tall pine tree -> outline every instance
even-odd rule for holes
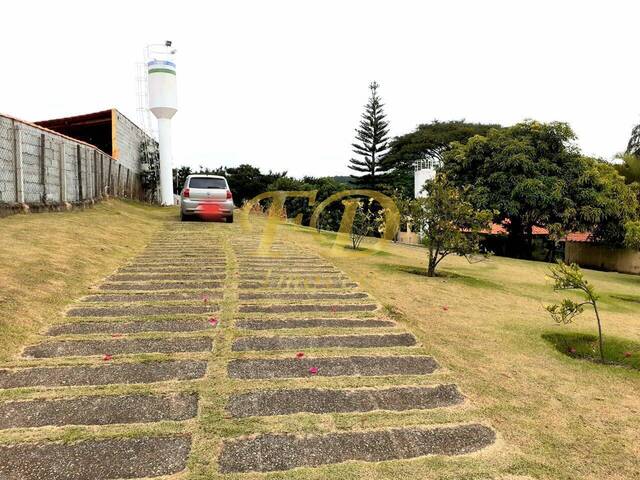
[[[383,111],[383,105],[377,93],[378,85],[375,81],[369,85],[371,95],[363,113],[359,128],[356,129],[355,143],[352,144],[353,152],[361,158],[352,158],[349,163],[349,169],[365,174],[360,176],[352,175],[354,183],[361,187],[374,188],[378,186],[383,179],[383,175],[390,170],[390,166],[386,165],[383,160],[389,148],[388,141],[389,124]]]

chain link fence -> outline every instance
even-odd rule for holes
[[[59,205],[97,200],[109,196],[127,198],[143,199],[140,176],[111,157],[92,146],[18,120],[0,115],[0,205]]]

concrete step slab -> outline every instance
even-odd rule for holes
[[[198,395],[194,393],[178,393],[165,395],[143,395],[97,396],[61,399],[18,401],[0,403],[0,429],[19,428],[31,428],[47,426],[124,424],[131,423],[146,423],[164,421],[181,421],[196,417],[198,405]]]
[[[212,350],[212,338],[201,338],[177,337],[162,339],[124,339],[102,340],[83,340],[49,341],[40,343],[26,348],[23,352],[23,358],[48,358],[73,356],[114,355],[145,353],[205,352]]]
[[[174,282],[105,282],[96,289],[100,291],[153,291],[176,290],[191,290],[218,289],[223,287],[223,283],[215,281],[194,281],[192,282],[180,281]]]
[[[226,273],[130,273],[121,273],[107,277],[108,280],[113,281],[145,281],[176,280],[211,280],[218,279],[218,280],[226,278]]]
[[[77,322],[54,325],[47,331],[46,335],[53,336],[75,334],[120,334],[150,332],[189,332],[210,330],[211,326],[208,321],[196,320],[150,320],[148,321],[120,322]]]
[[[88,440],[69,444],[65,443],[29,443],[0,446],[0,478],[10,480],[97,480],[150,477],[174,474],[185,469],[191,443],[190,436],[167,436],[162,437],[120,438],[97,440]]]
[[[195,305],[131,305],[124,307],[79,307],[68,310],[67,317],[109,317],[132,316],[148,316],[159,315],[182,314],[204,314],[217,312],[220,306],[214,303],[207,303],[209,304]]]
[[[249,289],[253,290],[258,289],[279,289],[283,290],[300,289],[327,289],[350,288],[354,288],[358,286],[355,282],[339,281],[341,282],[314,281],[308,280],[300,281],[296,281],[285,279],[284,281],[276,282],[270,280],[258,281],[239,281],[239,289]]]
[[[151,383],[174,380],[191,380],[201,378],[206,374],[207,361],[152,361],[154,362],[130,363],[114,363],[97,366],[86,365],[63,367],[39,367],[19,369],[0,369],[0,388],[13,388],[41,386],[46,387],[94,385]]]
[[[246,379],[294,378],[320,376],[375,376],[398,375],[425,375],[433,373],[439,366],[432,357],[426,356],[349,356],[351,357],[297,358],[275,359],[236,359],[229,362],[227,369],[230,378]],[[317,369],[313,374],[311,369]]]
[[[444,455],[448,456],[468,454],[482,449],[494,443],[496,437],[494,431],[486,426],[478,424],[463,425],[432,428],[403,428],[384,430],[334,433],[301,437],[290,435],[266,434],[254,438],[225,441],[219,460],[219,468],[222,473],[260,471],[258,472],[283,471],[298,467],[312,467],[349,461],[360,461],[373,462],[413,458],[431,455]]]
[[[82,298],[82,302],[100,303],[115,302],[122,303],[145,302],[180,301],[201,301],[205,298],[209,301],[217,301],[222,300],[224,295],[221,289],[216,291],[188,292],[162,293],[156,294],[152,293],[136,294],[103,294],[89,295]]]
[[[421,387],[399,387],[376,389],[346,389],[342,390],[324,389],[260,390],[231,396],[226,408],[232,417],[287,415],[298,413],[332,413],[365,412],[380,410],[397,411],[429,409],[452,406],[463,402],[464,398],[454,384]]]
[[[398,334],[354,335],[332,335],[260,337],[256,336],[244,337],[235,340],[232,345],[232,351],[264,351],[287,350],[299,350],[309,348],[377,348],[401,346],[412,346],[416,344],[416,340],[414,336],[408,333]]]
[[[367,312],[374,311],[379,307],[374,304],[340,304],[336,305],[318,304],[280,304],[270,305],[248,304],[238,306],[239,312],[246,313],[280,313],[303,312]]]
[[[305,292],[301,293],[293,291],[295,292],[280,293],[268,292],[239,292],[239,300],[259,300],[263,299],[268,300],[349,300],[370,298],[365,292],[352,292],[348,293],[336,292]]]
[[[290,329],[307,328],[384,328],[397,326],[394,322],[386,320],[364,319],[281,319],[269,320],[247,319],[236,320],[235,326],[238,328],[253,330]]]

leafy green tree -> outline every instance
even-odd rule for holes
[[[316,205],[330,196],[341,191],[349,189],[349,186],[337,181],[330,177],[307,177],[300,180],[288,177],[281,177],[269,185],[267,191],[273,191],[282,190],[286,191],[299,190],[306,191],[313,190],[317,190],[316,199]],[[310,205],[307,199],[303,198],[288,198],[285,202],[285,208],[289,218],[295,218],[301,215],[301,223],[307,226],[313,212],[315,205]],[[342,214],[344,207],[341,202],[334,202],[323,210],[318,226],[326,230],[337,231],[340,225]]]
[[[383,179],[379,178],[390,169],[383,160],[388,148],[388,139],[389,125],[383,110],[383,105],[377,93],[379,86],[376,82],[372,82],[369,86],[371,94],[360,122],[359,128],[357,128],[355,141],[352,145],[353,151],[359,158],[352,158],[349,163],[349,169],[365,174],[361,176],[352,175],[355,184],[364,188],[376,188]]]
[[[364,238],[371,235],[376,229],[376,215],[368,208],[364,204],[363,200],[349,199],[342,202],[346,207],[349,203],[355,207],[351,229],[349,236],[351,243],[351,248],[358,250]]]
[[[478,210],[467,200],[468,190],[461,190],[456,187],[442,174],[438,174],[435,179],[425,184],[426,197],[421,197],[403,204],[405,222],[410,222],[413,226],[414,230],[422,235],[422,242],[428,249],[427,276],[432,277],[436,275],[436,270],[441,261],[451,254],[467,256],[480,252],[480,232],[489,228],[493,212],[486,210]]]
[[[192,174],[191,167],[185,166],[177,168],[173,168],[173,186],[175,194],[179,194],[183,187],[187,177]]]
[[[597,304],[599,298],[592,285],[588,283],[578,265],[574,264],[569,266],[560,261],[557,265],[550,268],[550,275],[554,282],[554,290],[558,291],[563,290],[578,290],[584,295],[584,301],[578,303],[570,299],[566,298],[559,304],[549,305],[545,307],[552,317],[557,323],[568,324],[572,322],[574,317],[582,313],[585,305],[590,305],[593,307],[597,322],[598,329],[600,358],[602,363],[605,362],[603,346],[603,340],[602,327]]]
[[[630,221],[625,224],[625,236],[624,245],[628,248],[640,250],[640,221]]]
[[[623,162],[615,165],[617,172],[625,178],[626,182],[630,184],[635,183],[640,183],[640,158],[638,155],[640,152],[635,153],[627,152],[619,154],[616,157]]]
[[[583,157],[574,144],[575,135],[567,124],[559,122],[545,123],[530,120],[506,128],[489,130],[486,136],[474,136],[465,143],[455,142],[444,155],[443,170],[455,184],[461,187],[469,187],[470,200],[476,208],[495,210],[494,222],[502,222],[509,235],[509,255],[530,257],[532,248],[532,231],[534,226],[545,227],[554,232],[569,231],[589,231],[600,241],[620,243],[624,236],[624,223],[637,215],[637,203],[631,198],[630,191],[612,167],[600,161]]]
[[[593,158],[581,157],[582,169],[576,181],[568,187],[568,195],[575,201],[575,214],[570,217],[564,228],[573,231],[589,231],[591,240],[617,247],[624,246],[627,226],[638,218],[639,207],[637,194],[633,186],[627,185],[624,179],[611,164]]]
[[[140,178],[146,201],[151,203],[159,201],[160,167],[160,162],[158,144],[155,140],[148,139],[142,142],[139,146],[139,159],[141,167],[141,171]]]
[[[465,142],[476,134],[484,136],[493,128],[501,128],[500,125],[494,124],[468,123],[463,120],[443,121],[434,120],[433,122],[419,125],[414,131],[395,138],[390,142],[390,148],[384,160],[388,168],[393,168],[388,181],[392,186],[401,190],[405,196],[413,196],[414,166],[418,160],[433,160],[437,162],[442,162],[445,152],[449,150],[452,142]]]

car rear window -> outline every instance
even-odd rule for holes
[[[190,179],[189,186],[190,188],[203,189],[226,189],[227,185],[225,180],[221,178],[194,177],[193,177]]]

